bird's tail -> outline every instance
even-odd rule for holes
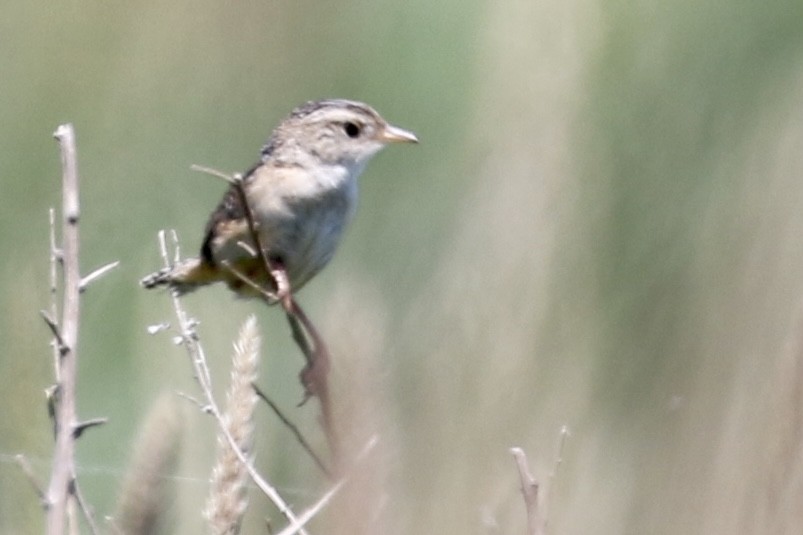
[[[202,286],[216,282],[220,280],[218,271],[212,266],[198,258],[188,258],[174,265],[150,274],[140,280],[140,285],[147,289],[165,286],[181,295],[192,291]]]

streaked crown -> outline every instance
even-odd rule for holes
[[[394,142],[408,142],[417,143],[417,137],[412,133],[389,124],[371,106],[360,102],[341,99],[329,99],[307,102],[294,110],[279,125],[262,150],[263,160],[274,159],[295,159],[300,151],[310,155],[322,164],[329,165],[361,166],[385,145]]]

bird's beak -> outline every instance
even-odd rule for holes
[[[379,140],[386,143],[418,143],[418,138],[412,132],[390,125],[386,125],[379,134]]]

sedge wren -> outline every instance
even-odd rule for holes
[[[262,149],[260,161],[242,176],[242,185],[249,207],[243,206],[242,195],[237,184],[231,186],[209,219],[199,257],[187,259],[141,279],[144,288],[167,286],[179,293],[186,293],[204,285],[222,281],[240,296],[254,296],[260,294],[242,278],[263,285],[272,279],[258,257],[245,209],[250,209],[261,244],[272,264],[283,271],[290,291],[297,291],[330,262],[345,228],[356,210],[358,191],[357,179],[370,159],[389,142],[417,143],[417,137],[412,133],[389,124],[371,107],[361,102],[333,99],[308,102],[298,107],[278,125]]]

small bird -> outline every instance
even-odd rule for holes
[[[409,131],[390,125],[371,107],[361,102],[339,99],[310,101],[298,107],[278,125],[261,151],[261,160],[243,175],[242,182],[261,242],[272,265],[283,271],[292,293],[298,291],[330,261],[356,208],[358,193],[357,179],[370,159],[388,143],[418,143],[417,137]],[[199,257],[187,259],[143,278],[140,284],[146,288],[166,286],[181,294],[215,282],[225,282],[232,291],[245,298],[261,295],[237,273],[260,285],[264,285],[272,280],[258,257],[238,186],[232,184],[208,221]]]

